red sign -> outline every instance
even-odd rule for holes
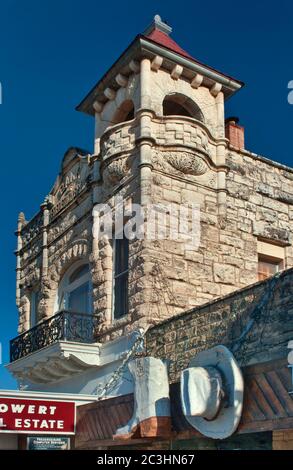
[[[35,400],[11,398],[6,398],[0,397],[0,433],[5,432],[36,434],[75,434],[75,402],[69,402],[42,400]]]

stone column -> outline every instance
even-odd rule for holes
[[[16,304],[18,308],[20,305],[20,288],[21,266],[21,259],[20,252],[22,248],[22,243],[21,230],[25,223],[25,218],[24,213],[21,212],[18,218],[17,231],[15,232],[17,236],[17,249],[15,253],[17,258],[16,267]]]
[[[100,146],[101,128],[101,117],[100,112],[95,112],[95,132],[94,149],[94,153],[97,155],[99,155],[100,151]]]
[[[49,222],[49,212],[48,203],[45,199],[45,202],[41,205],[41,209],[43,212],[43,217],[42,238],[42,278],[46,277],[48,273],[48,247],[47,242],[48,238],[48,234],[47,230]]]
[[[27,295],[23,292],[21,292],[21,288],[20,284],[21,278],[21,251],[23,246],[21,232],[26,223],[24,212],[19,214],[16,234],[17,236],[17,249],[15,253],[17,257],[16,270],[16,304],[18,308],[19,312],[18,333],[20,334],[29,329],[30,325],[30,301]]]
[[[223,167],[218,172],[218,213],[220,220],[220,224],[223,222],[226,216],[226,192],[227,194],[226,185],[226,171],[225,167],[226,163],[226,150],[225,129],[224,106],[224,95],[221,91],[216,95],[215,99],[217,114],[217,136],[216,136],[219,141],[217,147],[217,166]]]
[[[22,295],[22,296],[19,302],[19,318],[18,333],[20,334],[24,332],[25,331],[29,330],[30,326],[30,301],[27,295]]]
[[[223,139],[223,141],[218,143],[217,150],[217,166],[219,166],[217,177],[218,199],[218,213],[219,217],[220,225],[222,224],[226,217],[226,199],[227,195],[226,180],[226,160],[225,156],[226,152],[226,143]]]
[[[141,205],[146,205],[150,202],[151,192],[151,179],[152,175],[151,150],[153,140],[151,136],[151,120],[153,114],[151,110],[151,94],[150,90],[151,80],[151,64],[149,59],[143,59],[140,64],[141,70],[141,99],[140,108],[138,112],[140,119],[140,135],[138,140],[138,144],[140,149],[140,160],[139,164],[140,178],[140,199]]]
[[[100,316],[99,326],[97,334],[102,334],[105,328],[111,324],[112,320],[112,299],[113,277],[113,263],[112,259],[113,255],[111,242],[105,234],[103,237],[99,238],[94,236],[92,244],[92,253],[90,259],[92,272],[93,294],[93,299],[94,313]]]
[[[54,313],[54,308],[55,298],[56,292],[58,288],[58,282],[54,279],[53,279],[49,270],[48,240],[48,231],[50,220],[50,211],[51,203],[50,196],[48,196],[40,207],[42,211],[43,215],[42,224],[42,263],[40,281],[40,292],[38,308],[38,321],[51,317]]]
[[[217,123],[218,121],[217,130],[217,138],[225,138],[225,124],[224,103],[224,96],[223,92],[219,92],[215,98],[216,107],[217,113]]]

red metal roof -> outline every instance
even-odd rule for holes
[[[172,39],[166,34],[158,29],[154,29],[151,33],[146,36],[148,38],[162,46],[163,46],[181,55],[192,59],[192,56],[191,56],[185,51]]]
[[[76,436],[76,440],[75,444],[76,448],[80,448],[93,445],[97,441],[113,440],[113,436],[119,427],[126,424],[130,419],[133,413],[134,402],[134,398],[132,394],[94,402],[83,406],[79,406],[77,410]]]

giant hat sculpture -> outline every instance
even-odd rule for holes
[[[223,439],[229,437],[237,429],[241,416],[242,411],[244,383],[241,371],[232,353],[225,346],[219,345],[211,349],[201,352],[195,357],[191,361],[188,368],[181,372],[181,400],[183,413],[190,424],[201,433],[206,436],[216,439]]]

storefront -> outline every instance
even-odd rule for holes
[[[86,404],[93,399],[85,396],[74,397],[68,394],[50,394],[39,392],[29,392],[4,390],[0,392],[0,449],[41,450],[67,450],[74,447],[74,438],[76,430],[76,409],[82,404]]]
[[[117,430],[133,420],[135,396],[131,395],[104,400],[79,407],[77,411],[77,425],[75,441],[75,449],[167,449],[234,450],[280,450],[293,449],[293,409],[291,373],[287,360],[278,360],[242,368],[244,382],[243,409],[239,425],[235,433],[227,438],[223,439],[217,439],[209,438],[200,433],[187,421],[183,411],[180,389],[180,383],[170,384],[170,410],[171,426],[168,433],[162,433],[162,428],[154,426],[147,437],[143,437],[139,427],[132,435],[124,436],[122,440],[117,434]]]

